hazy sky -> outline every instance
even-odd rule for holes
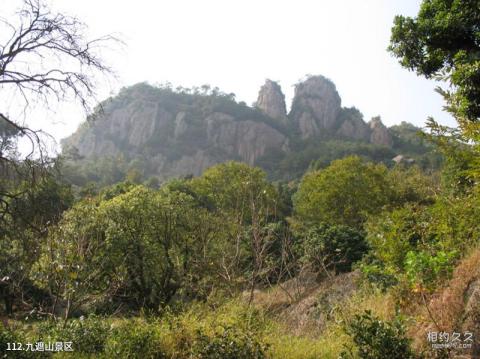
[[[363,113],[367,121],[373,116],[380,115],[388,126],[406,120],[422,127],[427,116],[433,116],[441,122],[453,125],[453,121],[442,110],[442,98],[433,91],[435,84],[403,69],[387,51],[393,17],[397,14],[416,15],[421,0],[297,0],[293,1],[275,0],[201,0],[137,1],[91,0],[74,1],[66,0],[50,0],[52,8],[78,17],[88,24],[91,37],[112,33],[120,34],[126,43],[125,49],[113,54],[105,52],[105,58],[117,71],[120,79],[111,85],[102,86],[101,97],[105,97],[122,87],[143,81],[154,83],[170,81],[174,86],[181,85],[187,87],[208,83],[226,92],[234,92],[239,100],[251,104],[256,98],[259,88],[267,77],[278,81],[287,97],[287,107],[293,94],[293,85],[306,74],[321,74],[330,78],[336,85],[344,106],[355,106]],[[58,140],[73,132],[85,116],[78,108],[69,105],[58,108],[57,113],[43,116],[40,121]],[[20,0],[1,0],[7,2],[20,4]]]

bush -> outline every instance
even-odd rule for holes
[[[63,322],[56,322],[50,321],[39,326],[39,333],[43,341],[63,341],[72,342],[74,351],[84,353],[99,353],[103,352],[107,339],[110,333],[110,326],[104,319],[97,317],[90,317],[90,318],[79,320],[69,320],[64,327]]]
[[[27,342],[33,342],[27,340],[14,331],[9,329],[4,328],[3,325],[0,325],[0,357],[3,358],[26,359],[33,358],[44,358],[49,356],[45,353],[37,353],[29,351],[21,350],[23,351],[7,351],[9,345],[20,343],[22,344],[24,349]]]
[[[372,315],[371,311],[366,311],[361,315],[355,315],[354,319],[348,325],[346,329],[347,333],[352,337],[358,351],[358,356],[363,359],[376,359],[380,358],[399,359],[403,359],[416,358],[412,352],[409,345],[409,341],[405,336],[405,330],[402,321],[398,317],[392,322],[384,322]],[[354,358],[352,350],[342,352],[341,358]]]
[[[212,337],[202,334],[204,333],[199,332],[196,344],[194,349],[195,357],[201,359],[261,359],[266,358],[266,353],[267,346],[259,341],[252,332],[244,332],[231,327],[225,327],[222,332],[218,332]]]
[[[374,258],[369,258],[363,261],[360,266],[360,270],[365,280],[373,284],[383,292],[385,292],[389,288],[397,285],[399,281],[395,274],[390,270],[385,267],[384,263]]]
[[[471,195],[463,198],[453,198],[441,197],[432,205],[427,206],[410,204],[390,212],[386,211],[375,217],[371,217],[366,226],[368,243],[372,250],[370,255],[375,259],[376,263],[365,263],[362,269],[367,278],[374,282],[390,282],[396,284],[389,277],[409,288],[406,294],[412,289],[416,291],[433,291],[441,280],[447,279],[452,271],[456,262],[473,247],[477,244],[480,236],[478,196]]]
[[[443,251],[439,251],[434,254],[424,251],[415,252],[414,250],[407,253],[405,264],[406,273],[410,283],[413,287],[419,290],[425,290],[433,291],[438,280],[448,278],[453,270],[457,253],[456,251],[447,252]]]
[[[115,328],[114,328],[105,345],[105,358],[112,358],[117,357],[126,358],[168,358],[162,347],[154,326],[143,322],[134,322],[130,321]]]
[[[390,212],[386,211],[379,215],[370,218],[366,226],[367,232],[367,239],[375,257],[385,265],[385,267],[394,272],[403,272],[405,259],[408,252],[417,249],[434,241],[428,230],[430,218],[427,208],[423,207],[408,205]]]
[[[305,240],[303,244],[304,260],[317,271],[321,271],[324,267],[327,269],[334,269],[337,273],[350,271],[353,263],[361,259],[363,255],[367,250],[367,245],[362,233],[350,227],[339,225],[320,225],[312,228],[307,232]]]

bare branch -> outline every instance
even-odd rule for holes
[[[96,100],[95,74],[114,75],[112,69],[104,63],[98,53],[108,44],[121,41],[115,37],[110,35],[87,41],[84,35],[86,27],[82,22],[75,18],[53,13],[39,0],[24,0],[24,7],[17,14],[20,20],[20,24],[17,29],[5,19],[0,20],[13,34],[6,44],[0,45],[0,89],[10,85],[29,92],[34,96],[47,100],[52,95],[57,100],[63,100],[71,96],[80,102],[87,112],[91,111]],[[48,59],[48,65],[34,65],[42,63],[40,59]],[[23,65],[25,62],[29,64],[28,69]]]
[[[42,101],[46,108],[51,108],[52,100],[59,102],[71,99],[79,102],[88,115],[97,103],[97,76],[114,76],[112,69],[104,63],[100,55],[109,43],[120,43],[119,38],[109,35],[88,41],[85,35],[86,25],[76,18],[51,11],[42,0],[23,0],[23,6],[16,14],[16,18],[0,18],[0,29],[8,40],[0,45],[0,91],[19,92],[18,103],[24,103],[24,114],[32,102]],[[5,114],[6,109],[0,109],[0,220],[8,207],[8,199],[16,195],[12,190],[11,181],[17,178],[35,180],[40,167],[47,166],[50,162],[46,145],[44,141],[48,135],[40,130],[34,130],[26,126],[20,121],[12,118]],[[21,156],[17,149],[17,141],[21,138],[30,144],[28,151]],[[34,121],[28,120],[29,125]]]

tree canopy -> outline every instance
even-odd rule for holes
[[[480,116],[480,16],[478,0],[423,0],[418,14],[415,18],[399,15],[395,17],[389,49],[399,60],[401,65],[428,78],[435,78],[449,81],[454,87],[453,92],[441,91],[449,101],[450,111],[470,121],[477,121]]]
[[[331,165],[325,169],[311,172],[306,174],[300,183],[298,191],[294,196],[295,216],[303,222],[312,223],[320,223],[339,224],[359,228],[368,216],[380,210],[382,206],[388,203],[390,193],[390,189],[386,179],[387,170],[385,166],[364,162],[359,156],[351,156],[340,160],[333,161]]]

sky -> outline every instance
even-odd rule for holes
[[[245,0],[241,1],[225,0],[137,0],[133,1],[95,0],[70,1],[64,0],[47,0],[52,9],[77,17],[88,25],[88,36],[95,37],[114,33],[126,43],[123,47],[102,54],[106,62],[112,66],[118,75],[116,80],[99,83],[99,100],[116,93],[120,88],[144,81],[155,83],[171,82],[175,86],[191,87],[208,83],[228,93],[234,92],[238,101],[255,102],[260,87],[267,78],[278,81],[286,95],[288,108],[293,95],[293,85],[307,74],[321,74],[331,79],[336,85],[344,106],[355,106],[363,113],[366,121],[379,114],[387,126],[407,121],[421,127],[430,115],[443,124],[454,125],[454,121],[442,110],[443,100],[434,90],[436,84],[402,68],[387,51],[393,18],[398,14],[413,16],[418,12],[420,0]],[[54,107],[55,112],[38,110],[33,126],[44,128],[58,140],[71,134],[85,118],[85,113],[75,104],[68,103]],[[11,5],[20,5],[20,0],[2,0]]]

